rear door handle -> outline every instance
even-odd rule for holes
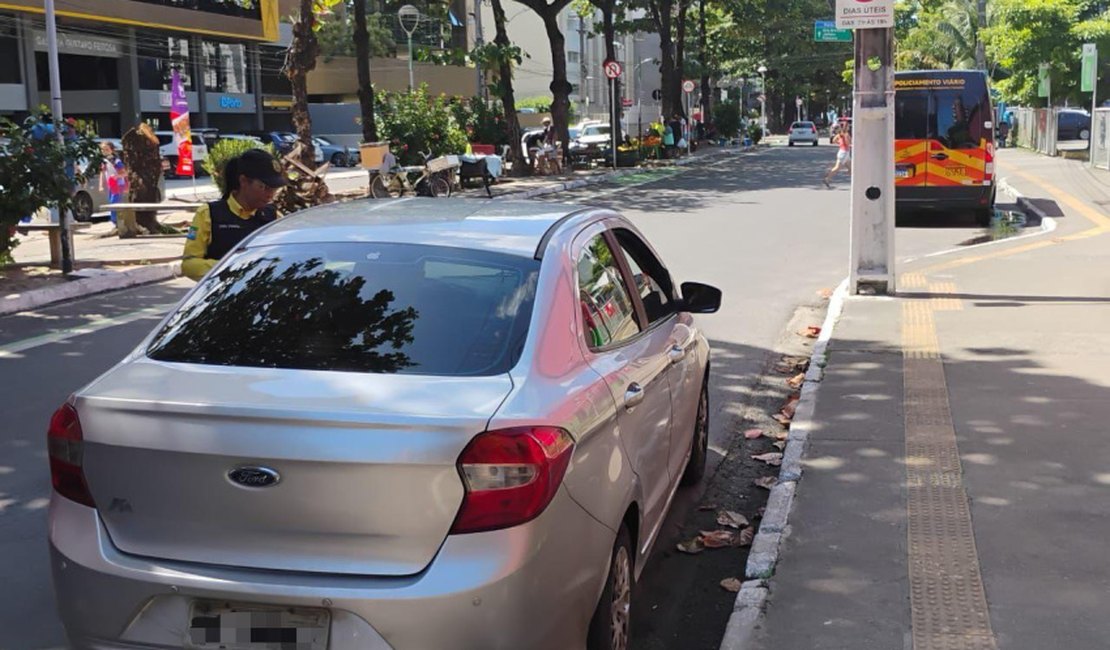
[[[645,397],[645,390],[637,383],[633,382],[628,387],[625,394],[624,405],[626,409],[630,409],[642,403]]]
[[[682,361],[686,355],[686,351],[682,346],[675,344],[668,350],[668,356],[672,364],[676,364]]]
[[[930,156],[932,159],[939,160],[945,160],[949,158],[948,154],[942,153],[936,153],[938,154],[933,154]]]

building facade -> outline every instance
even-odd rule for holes
[[[288,26],[279,24],[278,15],[291,9],[278,6],[278,0],[56,0],[60,82],[64,114],[91,122],[102,137],[117,137],[142,120],[163,131],[169,129],[170,87],[173,71],[178,70],[187,92],[193,128],[217,128],[223,131],[242,131],[267,128],[288,128],[291,90],[280,71],[290,33]],[[18,117],[50,101],[46,36],[41,3],[34,0],[6,0],[0,13],[0,114]]]

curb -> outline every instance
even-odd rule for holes
[[[36,290],[0,297],[0,317],[45,306],[50,304],[87,296],[170,279],[181,275],[181,261],[170,262],[133,268],[122,271],[107,271],[96,269],[87,269],[71,273],[69,278],[79,278],[66,283]]]
[[[1023,194],[1007,182],[1006,178],[1002,178],[997,181],[998,189],[1014,197],[1016,203],[1021,210],[1033,213],[1044,223],[1055,221],[1048,214],[1038,207]]]
[[[798,483],[803,475],[803,461],[810,434],[815,428],[814,415],[818,390],[825,373],[828,357],[827,350],[834,329],[841,315],[847,295],[848,282],[845,278],[832,295],[820,335],[815,343],[795,414],[791,424],[779,476],[779,482],[772,488],[759,529],[753,541],[745,570],[746,580],[738,593],[719,650],[743,650],[750,647],[757,626],[762,616],[769,592],[768,580],[772,577],[779,558],[781,543],[790,533],[788,521]]]

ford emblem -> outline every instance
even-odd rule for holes
[[[228,472],[228,478],[234,483],[241,486],[251,488],[261,488],[270,487],[277,484],[280,480],[280,474],[276,471],[267,467],[255,466],[241,466],[233,469]]]

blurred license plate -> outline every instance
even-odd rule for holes
[[[909,167],[896,167],[895,174],[896,179],[899,178],[909,178],[912,174],[912,169]]]
[[[327,610],[306,608],[284,608],[197,601],[191,607],[189,632],[185,644],[185,648],[200,649],[243,650],[327,650],[330,624],[330,614]]]

